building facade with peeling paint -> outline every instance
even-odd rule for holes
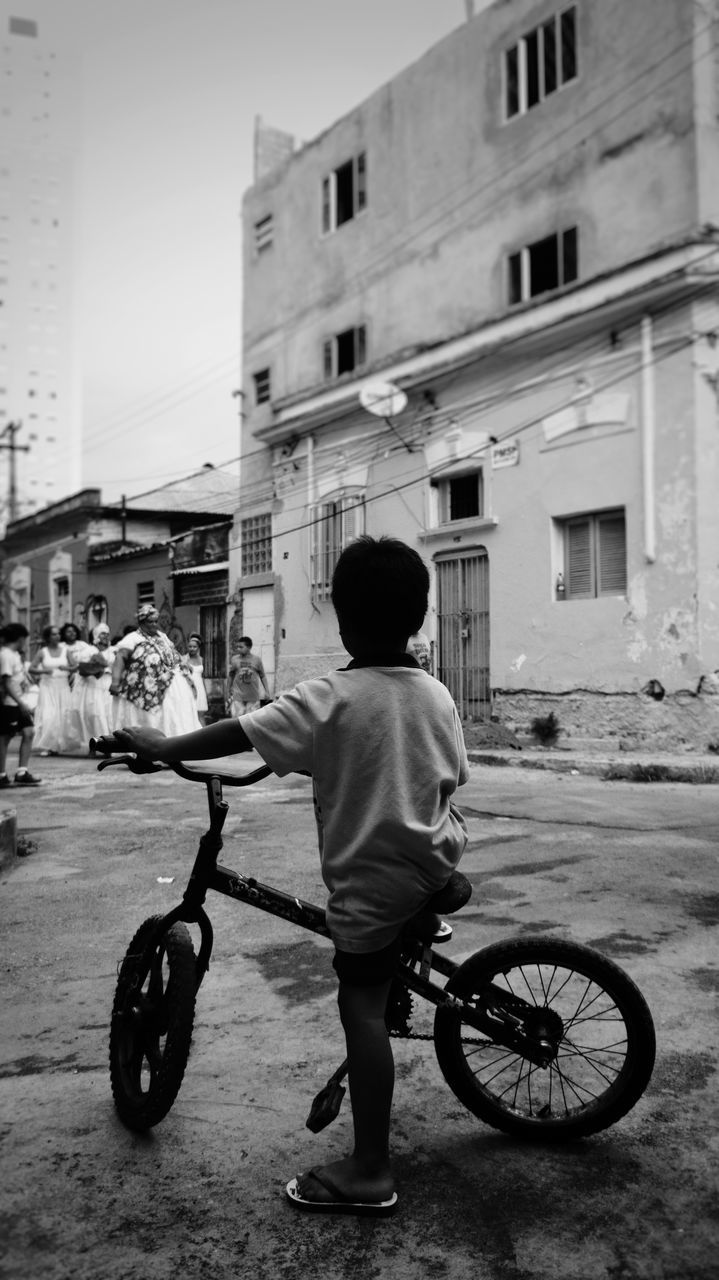
[[[361,532],[398,535],[422,552],[431,568],[432,596],[426,623],[435,674],[449,686],[466,721],[495,715],[523,728],[548,705],[577,733],[624,734],[650,714],[676,737],[687,705],[703,735],[712,733],[714,701],[699,710],[719,663],[719,19],[716,5],[664,0],[557,5],[505,0],[474,16],[318,138],[282,154],[272,133],[272,162],[264,172],[260,131],[256,181],[244,198],[244,403],[242,511],[229,564],[236,597],[274,655],[277,689],[344,662],[329,595],[332,570],[342,546]]]

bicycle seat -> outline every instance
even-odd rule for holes
[[[472,886],[469,880],[460,872],[455,870],[441,890],[437,891],[427,902],[424,909],[443,915],[456,913],[470,900],[472,893]]]
[[[407,922],[405,929],[411,936],[428,943],[447,941],[452,935],[452,930],[448,926],[443,931],[440,916],[450,915],[460,910],[470,899],[472,892],[471,882],[461,873],[455,870],[443,888],[430,897],[423,909]]]

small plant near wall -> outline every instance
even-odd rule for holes
[[[560,725],[556,715],[553,711],[544,716],[538,716],[533,718],[530,725],[531,732],[534,738],[543,746],[551,746],[555,744],[560,734]]]

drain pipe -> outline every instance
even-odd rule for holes
[[[647,563],[654,563],[656,559],[655,478],[655,373],[653,351],[653,328],[651,316],[645,315],[641,322],[641,414],[642,470],[644,525],[644,552]]]

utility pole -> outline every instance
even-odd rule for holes
[[[16,433],[21,429],[22,423],[18,421],[9,423],[0,435],[0,450],[8,450],[10,455],[9,466],[8,515],[10,523],[17,518],[17,487],[16,464],[16,453],[20,451],[29,452],[31,445],[18,445],[15,440]],[[8,441],[4,442],[5,436],[9,437]]]

